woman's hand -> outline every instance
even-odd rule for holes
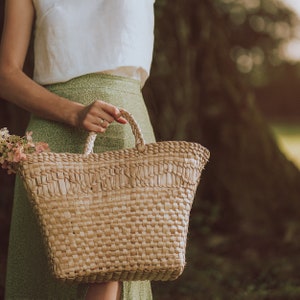
[[[111,122],[116,121],[119,123],[124,124],[128,122],[123,118],[118,108],[112,105],[100,100],[96,100],[96,101],[89,105],[85,107],[78,113],[77,126],[85,129],[89,131],[100,133],[104,133]]]

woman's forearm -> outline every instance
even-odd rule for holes
[[[28,111],[46,119],[55,120],[53,121],[63,122],[73,126],[78,126],[78,120],[79,112],[83,110],[83,105],[69,100],[52,93],[32,80],[19,69],[3,70],[0,70],[0,97],[19,106]]]
[[[76,126],[79,112],[84,107],[80,104],[77,104],[52,93],[36,83],[25,74],[22,70],[28,47],[32,30],[32,25],[34,21],[34,9],[32,0],[7,0],[5,3],[5,18],[4,22],[0,48],[0,97],[14,103],[30,112],[45,118],[65,123]]]
[[[18,105],[26,110],[44,118],[66,123],[73,126],[79,126],[89,131],[104,132],[110,123],[114,120],[125,125],[126,121],[120,117],[120,111],[115,107],[97,99],[90,105],[86,107],[83,105],[59,96],[49,91],[36,83],[31,79],[22,71],[31,35],[35,12],[32,0],[7,0],[5,7],[5,17],[1,42],[0,47],[0,97]]]

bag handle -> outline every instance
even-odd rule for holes
[[[124,109],[122,107],[120,110],[121,116],[125,118],[128,122],[131,127],[132,132],[135,138],[135,145],[136,149],[140,152],[144,152],[145,148],[145,141],[139,126],[132,115]],[[94,132],[90,132],[87,138],[84,149],[84,154],[88,155],[89,154],[93,153],[94,143],[96,139],[97,135],[98,134]]]

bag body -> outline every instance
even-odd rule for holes
[[[176,141],[145,144],[140,129],[130,114],[122,109],[122,115],[129,120],[136,142],[135,148],[97,153],[91,153],[94,136],[87,140],[84,154],[66,153],[43,153],[29,155],[27,160],[21,166],[21,174],[40,223],[48,251],[49,258],[54,275],[59,279],[82,282],[103,282],[113,280],[123,281],[144,280],[174,280],[182,273],[185,263],[185,253],[190,211],[202,171],[209,157],[209,151],[200,144]]]

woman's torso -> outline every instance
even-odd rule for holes
[[[141,80],[142,85],[149,75],[153,48],[153,28],[154,24],[153,9],[153,0],[33,0],[36,12],[35,35],[34,47],[35,57],[34,80],[41,84],[48,84],[65,81],[86,74],[100,72],[105,72],[127,76]]]

